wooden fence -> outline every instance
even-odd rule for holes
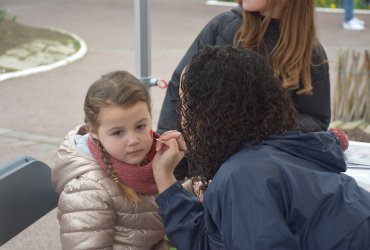
[[[338,49],[337,70],[337,80],[334,85],[333,92],[332,121],[338,121],[349,122],[358,120],[362,120],[367,123],[370,123],[370,50],[367,48],[359,50],[347,48]]]

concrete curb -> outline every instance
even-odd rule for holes
[[[68,57],[51,64],[38,66],[36,67],[31,68],[8,73],[0,74],[0,81],[5,81],[3,80],[14,78],[27,76],[29,75],[47,71],[60,67],[80,59],[85,56],[88,50],[87,46],[84,40],[77,35],[75,34],[61,29],[48,27],[42,27],[40,28],[46,29],[64,34],[69,36],[76,40],[80,45],[80,47],[78,51],[72,55]]]

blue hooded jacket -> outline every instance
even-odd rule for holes
[[[204,203],[199,202],[193,195],[184,190],[179,183],[174,184],[158,196],[157,200],[164,223],[166,233],[178,249],[259,249],[370,249],[370,193],[359,187],[353,178],[342,173],[347,170],[341,146],[334,136],[328,132],[307,133],[289,132],[282,136],[266,140],[259,146],[245,145],[221,166],[204,195]]]

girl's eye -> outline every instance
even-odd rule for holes
[[[142,130],[145,129],[146,126],[142,124],[140,125],[138,125],[137,128],[138,130]]]
[[[120,130],[113,132],[112,135],[117,135],[118,136],[123,134],[124,132],[121,130]]]

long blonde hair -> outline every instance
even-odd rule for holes
[[[274,71],[281,79],[284,88],[294,89],[298,89],[297,93],[312,94],[313,86],[312,88],[311,70],[313,50],[315,46],[316,36],[316,32],[314,18],[314,0],[267,0],[266,16],[263,19],[258,12],[251,12],[243,11],[243,23],[237,32],[234,38],[234,44],[241,47],[245,47],[260,52],[264,50],[264,37],[273,14],[273,10],[279,7],[279,5],[284,4],[280,11],[279,22],[279,26],[280,36],[275,46],[268,56]],[[236,0],[241,6],[242,0]],[[302,81],[302,86],[298,83]]]
[[[104,75],[98,80],[91,85],[86,94],[84,105],[85,121],[89,128],[89,130],[96,130],[99,126],[98,116],[101,108],[114,105],[125,108],[129,108],[139,102],[143,102],[147,104],[149,112],[151,109],[151,100],[150,95],[146,87],[133,75],[126,71],[115,71]],[[131,188],[120,182],[112,166],[109,155],[100,141],[96,140],[95,141],[99,148],[100,154],[106,169],[112,178],[121,188],[128,199],[136,203],[140,201],[138,194]]]

